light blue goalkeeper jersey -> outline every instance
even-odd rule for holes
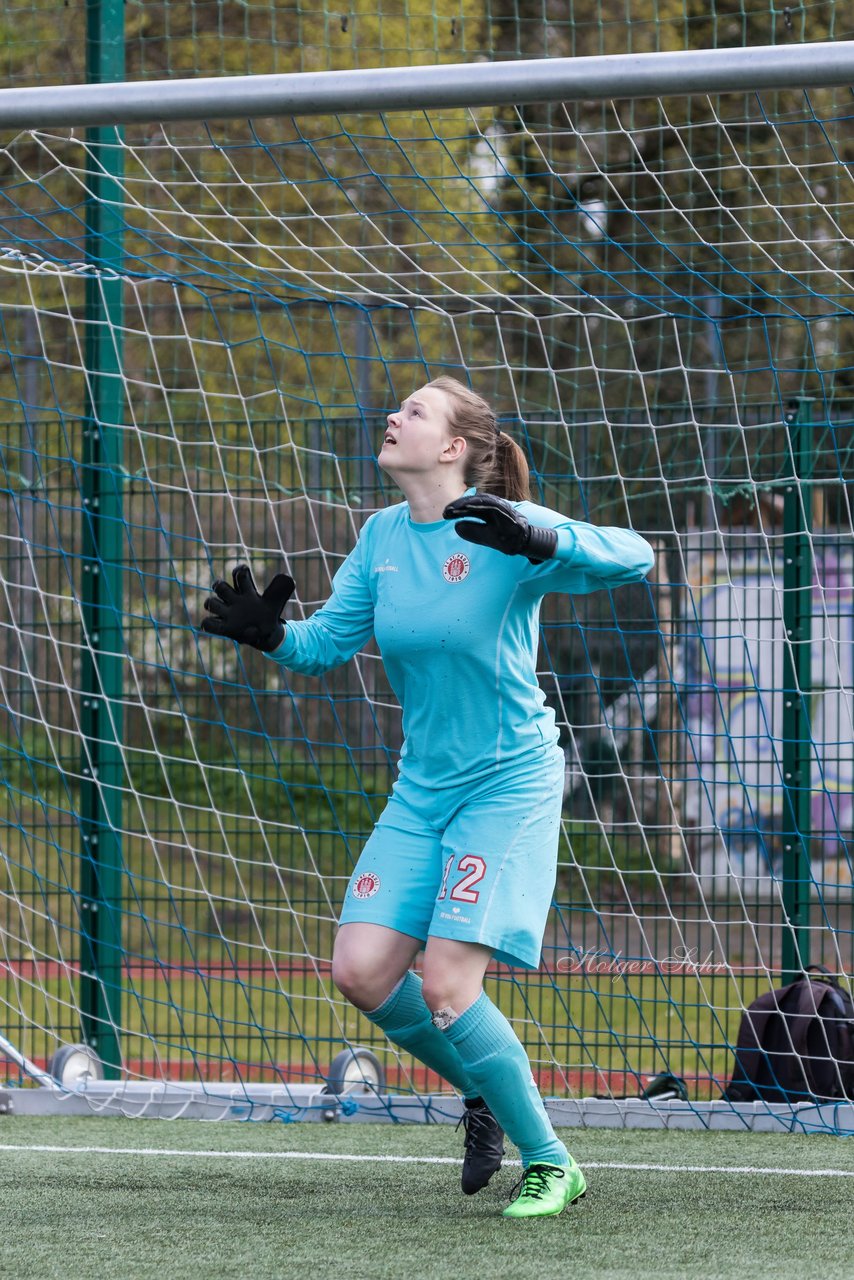
[[[556,529],[558,541],[554,558],[539,565],[462,539],[450,520],[416,524],[405,501],[373,514],[363,527],[356,544],[333,578],[331,598],[306,621],[287,621],[284,642],[268,656],[286,668],[315,676],[349,660],[374,634],[391,686],[402,708],[404,738],[399,767],[401,775],[431,790],[453,786],[468,778],[474,782],[533,751],[552,746],[559,740],[553,710],[547,706],[536,676],[541,598],[550,591],[581,594],[643,579],[653,565],[653,548],[638,534],[628,529],[599,527],[570,519],[530,502],[512,503],[532,524]]]

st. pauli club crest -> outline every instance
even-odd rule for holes
[[[374,896],[378,891],[380,887],[380,880],[378,875],[373,872],[363,872],[358,876],[353,885],[352,890],[354,896],[359,899],[365,899]]]
[[[453,583],[461,582],[468,576],[470,569],[470,560],[464,553],[457,552],[450,556],[443,565],[443,575],[446,581]]]

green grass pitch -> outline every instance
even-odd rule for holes
[[[269,1124],[70,1118],[0,1117],[0,1159],[3,1215],[0,1233],[0,1275],[32,1280],[81,1275],[90,1280],[267,1280],[295,1277],[300,1280],[473,1279],[674,1280],[851,1278],[848,1224],[854,1199],[854,1145],[842,1137],[572,1129],[562,1134],[588,1173],[589,1196],[556,1219],[514,1224],[499,1217],[519,1169],[507,1166],[475,1198],[462,1197],[458,1179],[461,1135],[448,1126]],[[743,1172],[745,1166],[772,1172]]]

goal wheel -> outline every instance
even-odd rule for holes
[[[64,1088],[75,1088],[81,1084],[91,1080],[104,1080],[103,1064],[95,1051],[88,1046],[79,1044],[62,1046],[47,1060],[47,1073]]]
[[[377,1056],[371,1050],[357,1046],[342,1051],[334,1058],[330,1066],[322,1093],[342,1097],[363,1094],[376,1094],[381,1093],[385,1083],[385,1073]],[[337,1108],[330,1106],[324,1114],[324,1118],[328,1120],[337,1118]]]

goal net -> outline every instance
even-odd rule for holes
[[[637,528],[657,550],[648,582],[586,597],[546,597],[539,672],[566,750],[566,794],[558,881],[538,973],[490,969],[487,987],[521,1035],[542,1089],[591,1117],[667,1072],[685,1082],[687,1114],[709,1115],[729,1079],[740,1016],[754,998],[810,963],[824,963],[845,986],[854,968],[852,913],[854,340],[850,89],[814,86],[796,78],[779,90],[626,96],[622,82],[578,100],[388,111],[361,98],[346,112],[220,121],[215,85],[203,120],[159,123],[156,94],[146,124],[8,129],[0,135],[0,583],[0,753],[2,844],[0,1023],[8,1082],[26,1086],[62,1045],[89,1044],[108,1076],[99,1097],[125,1097],[132,1082],[167,1083],[175,1098],[268,1097],[290,1115],[310,1113],[341,1049],[365,1045],[380,1058],[387,1092],[413,1102],[449,1088],[392,1047],[333,990],[329,958],[344,885],[393,781],[401,721],[375,646],[321,680],[305,678],[197,631],[212,581],[247,560],[259,581],[286,570],[298,583],[291,616],[311,615],[369,513],[401,497],[375,463],[386,413],[426,379],[452,373],[488,397],[531,461],[533,499],[584,521]],[[802,1099],[806,1125],[844,1129],[844,1113]]]

